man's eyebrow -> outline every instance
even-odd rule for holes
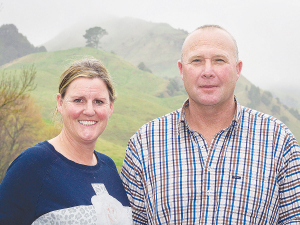
[[[211,58],[222,57],[227,58],[229,57],[224,54],[218,54],[216,55],[215,55]]]
[[[189,57],[191,58],[204,58],[204,56],[202,55],[196,54],[198,55],[193,55]]]

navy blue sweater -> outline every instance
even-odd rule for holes
[[[42,215],[52,211],[78,206],[85,206],[92,205],[91,200],[92,196],[96,195],[91,183],[97,183],[104,184],[108,194],[115,198],[124,206],[130,206],[124,189],[114,162],[107,156],[101,153],[95,152],[98,162],[96,166],[87,166],[79,164],[69,160],[55,150],[49,142],[45,141],[34,146],[26,150],[15,159],[9,167],[5,176],[0,185],[0,225],[6,225],[31,224]]]

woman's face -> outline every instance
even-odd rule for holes
[[[112,115],[114,103],[109,101],[109,93],[105,83],[99,78],[87,78],[79,77],[70,83],[63,99],[60,94],[57,94],[57,109],[62,114],[63,122],[63,128],[62,132],[72,141],[84,143],[95,143],[97,139],[103,132],[108,122],[109,117]]]

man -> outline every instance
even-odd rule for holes
[[[121,173],[121,177],[132,207],[134,223],[139,224],[294,224],[300,224],[300,150],[296,139],[285,125],[273,117],[239,105],[234,95],[234,88],[241,73],[242,63],[238,58],[238,50],[235,41],[231,35],[221,27],[212,25],[200,27],[187,37],[182,48],[182,57],[178,65],[189,99],[184,103],[182,108],[169,114],[154,120],[144,125],[129,141]]]

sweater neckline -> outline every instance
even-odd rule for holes
[[[64,156],[55,149],[53,145],[51,145],[48,141],[44,141],[42,144],[46,145],[47,149],[48,149],[60,159],[64,162],[73,167],[81,170],[90,171],[94,171],[99,169],[101,165],[100,164],[99,153],[98,155],[96,151],[94,151],[94,153],[97,159],[97,164],[93,166],[86,165],[77,163],[71,160],[70,160]]]

